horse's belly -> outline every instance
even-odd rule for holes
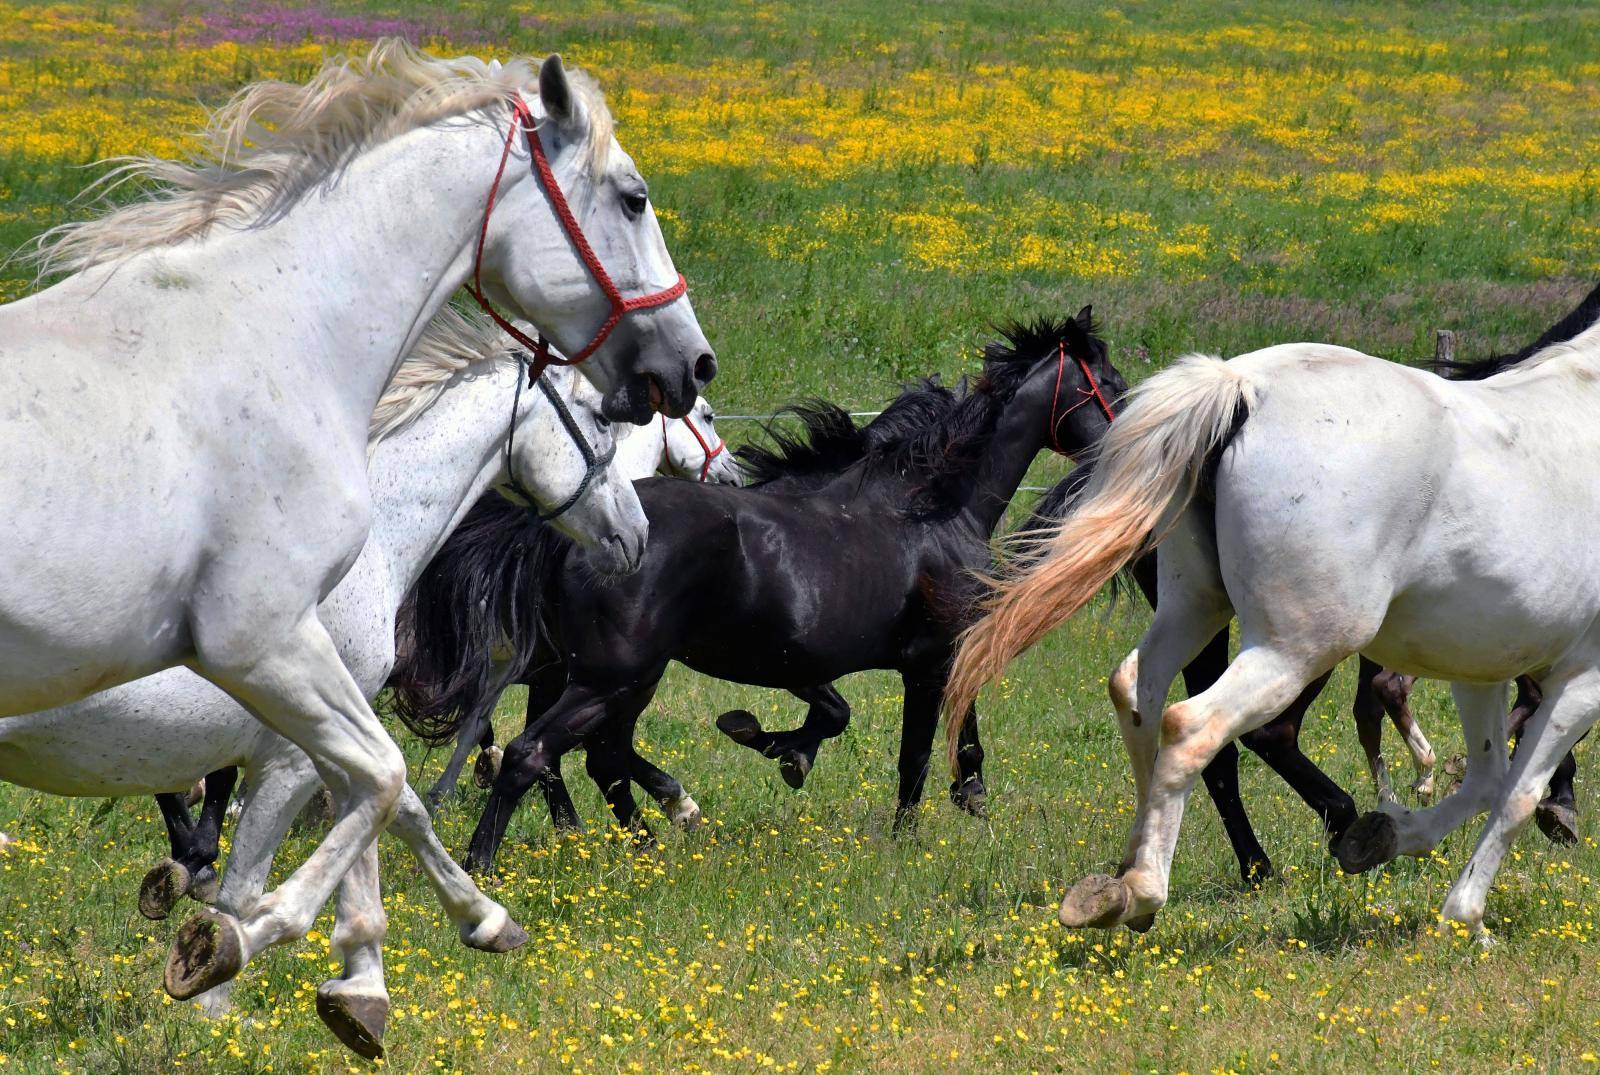
[[[265,730],[225,694],[187,669],[172,669],[59,708],[0,719],[0,779],[49,793],[73,796],[117,796],[183,790],[209,771],[243,762]]]
[[[1592,580],[1568,579],[1569,585],[1559,600],[1528,602],[1526,593],[1511,594],[1511,587],[1486,580],[1477,584],[1463,584],[1442,592],[1410,591],[1401,593],[1391,603],[1378,634],[1364,650],[1366,655],[1387,667],[1407,673],[1445,680],[1493,683],[1507,681],[1518,675],[1548,667],[1584,639],[1600,610],[1600,593],[1596,593]]]

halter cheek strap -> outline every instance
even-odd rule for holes
[[[710,467],[714,459],[725,451],[725,441],[719,437],[715,446],[709,445],[707,440],[691,420],[688,415],[681,420],[698,442],[704,454],[698,481],[702,483],[707,482]],[[669,437],[666,415],[661,415],[664,441]]]
[[[581,499],[593,483],[614,459],[616,448],[614,440],[604,454],[597,453],[589,443],[561,396],[541,373],[535,374],[535,362],[524,352],[516,352],[519,370],[505,453],[505,467],[508,477],[507,484],[524,502],[530,511],[541,521],[551,521],[572,509]],[[565,431],[579,452],[585,466],[585,473],[573,493],[549,513],[540,511],[537,499],[520,481],[513,464],[515,439],[520,411],[520,400],[524,383],[521,370],[528,371],[528,381],[537,385],[554,410]]]
[[[1050,446],[1055,453],[1065,456],[1069,454],[1059,443],[1057,429],[1060,419],[1090,402],[1097,402],[1105,415],[1108,423],[1115,421],[1115,414],[1086,360],[1081,356],[1074,354],[1074,358],[1078,364],[1089,387],[1077,389],[1081,397],[1078,401],[1058,413],[1059,399],[1067,354],[1063,340],[1058,342],[1058,366],[1047,433]]]
[[[512,114],[496,173],[488,194],[475,250],[472,278],[466,290],[499,327],[533,354],[532,376],[536,378],[550,365],[578,365],[591,356],[604,342],[626,314],[667,304],[686,294],[686,281],[680,272],[675,283],[662,290],[630,298],[624,298],[592,248],[556,179],[537,133],[537,124],[530,108],[518,93],[508,99]],[[544,192],[569,241],[610,305],[610,312],[587,345],[568,358],[553,354],[543,333],[532,339],[494,309],[483,293],[481,283],[482,260],[489,225],[517,131],[522,131],[529,152],[531,173]]]

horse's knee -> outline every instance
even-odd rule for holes
[[[1185,768],[1201,768],[1220,748],[1220,743],[1214,744],[1214,736],[1207,713],[1194,705],[1192,698],[1169,706],[1163,713],[1161,724],[1161,751],[1180,759]]]
[[[525,739],[520,737],[506,747],[502,760],[500,781],[510,781],[511,786],[520,791],[548,778],[552,770],[552,759],[549,751],[541,739]]]

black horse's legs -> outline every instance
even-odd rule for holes
[[[1325,687],[1332,674],[1331,670],[1307,686],[1287,710],[1268,724],[1242,737],[1241,742],[1265,761],[1321,818],[1332,846],[1358,817],[1354,799],[1301,752],[1298,742],[1300,729],[1307,709]]]
[[[956,755],[958,774],[950,786],[951,801],[959,808],[976,817],[983,817],[986,813],[986,788],[982,776],[984,753],[978,733],[978,715],[975,705],[969,709],[966,720],[959,734]],[[943,689],[941,684],[941,705]]]
[[[641,710],[653,694],[660,671],[646,678],[644,687],[626,687],[608,691],[569,683],[558,702],[507,746],[501,770],[470,843],[465,865],[469,871],[484,871],[491,866],[517,803],[535,783],[549,789],[553,780],[559,784],[560,757],[606,723],[613,712],[625,712],[632,705]]]
[[[702,822],[701,809],[678,780],[639,754],[629,741],[631,777],[658,803],[674,825],[686,830],[697,828]]]
[[[1360,656],[1356,690],[1352,705],[1352,713],[1356,726],[1358,739],[1366,757],[1379,802],[1397,802],[1382,751],[1384,708],[1375,688],[1375,680],[1382,671],[1381,666],[1365,657]]]
[[[928,772],[932,743],[937,727],[944,686],[944,676],[919,676],[905,672],[903,676],[904,694],[901,738],[898,764],[899,780],[895,818],[895,831],[902,831],[914,821],[914,811],[922,797]]]
[[[214,865],[218,856],[220,831],[237,777],[237,769],[231,767],[208,774],[205,780],[205,798],[199,823],[192,821],[184,793],[166,793],[155,796],[168,831],[171,854],[150,870],[141,883],[139,906],[141,914],[150,919],[164,919],[182,896],[187,895],[206,903],[215,898],[218,882]]]
[[[633,832],[641,843],[652,843],[654,837],[641,815],[632,791],[633,763],[634,751],[632,742],[637,716],[619,712],[587,738],[584,744],[586,769],[590,777],[600,789],[619,825]]]
[[[795,689],[790,692],[810,706],[800,728],[779,732],[769,732],[763,729],[756,717],[746,710],[731,710],[719,716],[715,725],[729,738],[769,758],[778,760],[782,777],[792,788],[801,788],[814,763],[822,741],[842,734],[849,726],[850,706],[830,683],[816,687]]]

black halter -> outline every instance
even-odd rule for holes
[[[537,384],[554,409],[561,424],[578,450],[587,470],[574,492],[556,508],[547,513],[540,511],[537,500],[520,482],[513,465],[513,454],[524,379],[519,371],[505,452],[508,485],[524,502],[526,507],[541,521],[551,521],[564,514],[576,505],[596,479],[609,466],[615,455],[616,448],[614,440],[604,455],[599,454],[588,442],[561,396],[550,384],[544,374],[534,375],[535,365],[526,351],[516,350],[514,354],[521,368],[527,371],[529,381]]]

